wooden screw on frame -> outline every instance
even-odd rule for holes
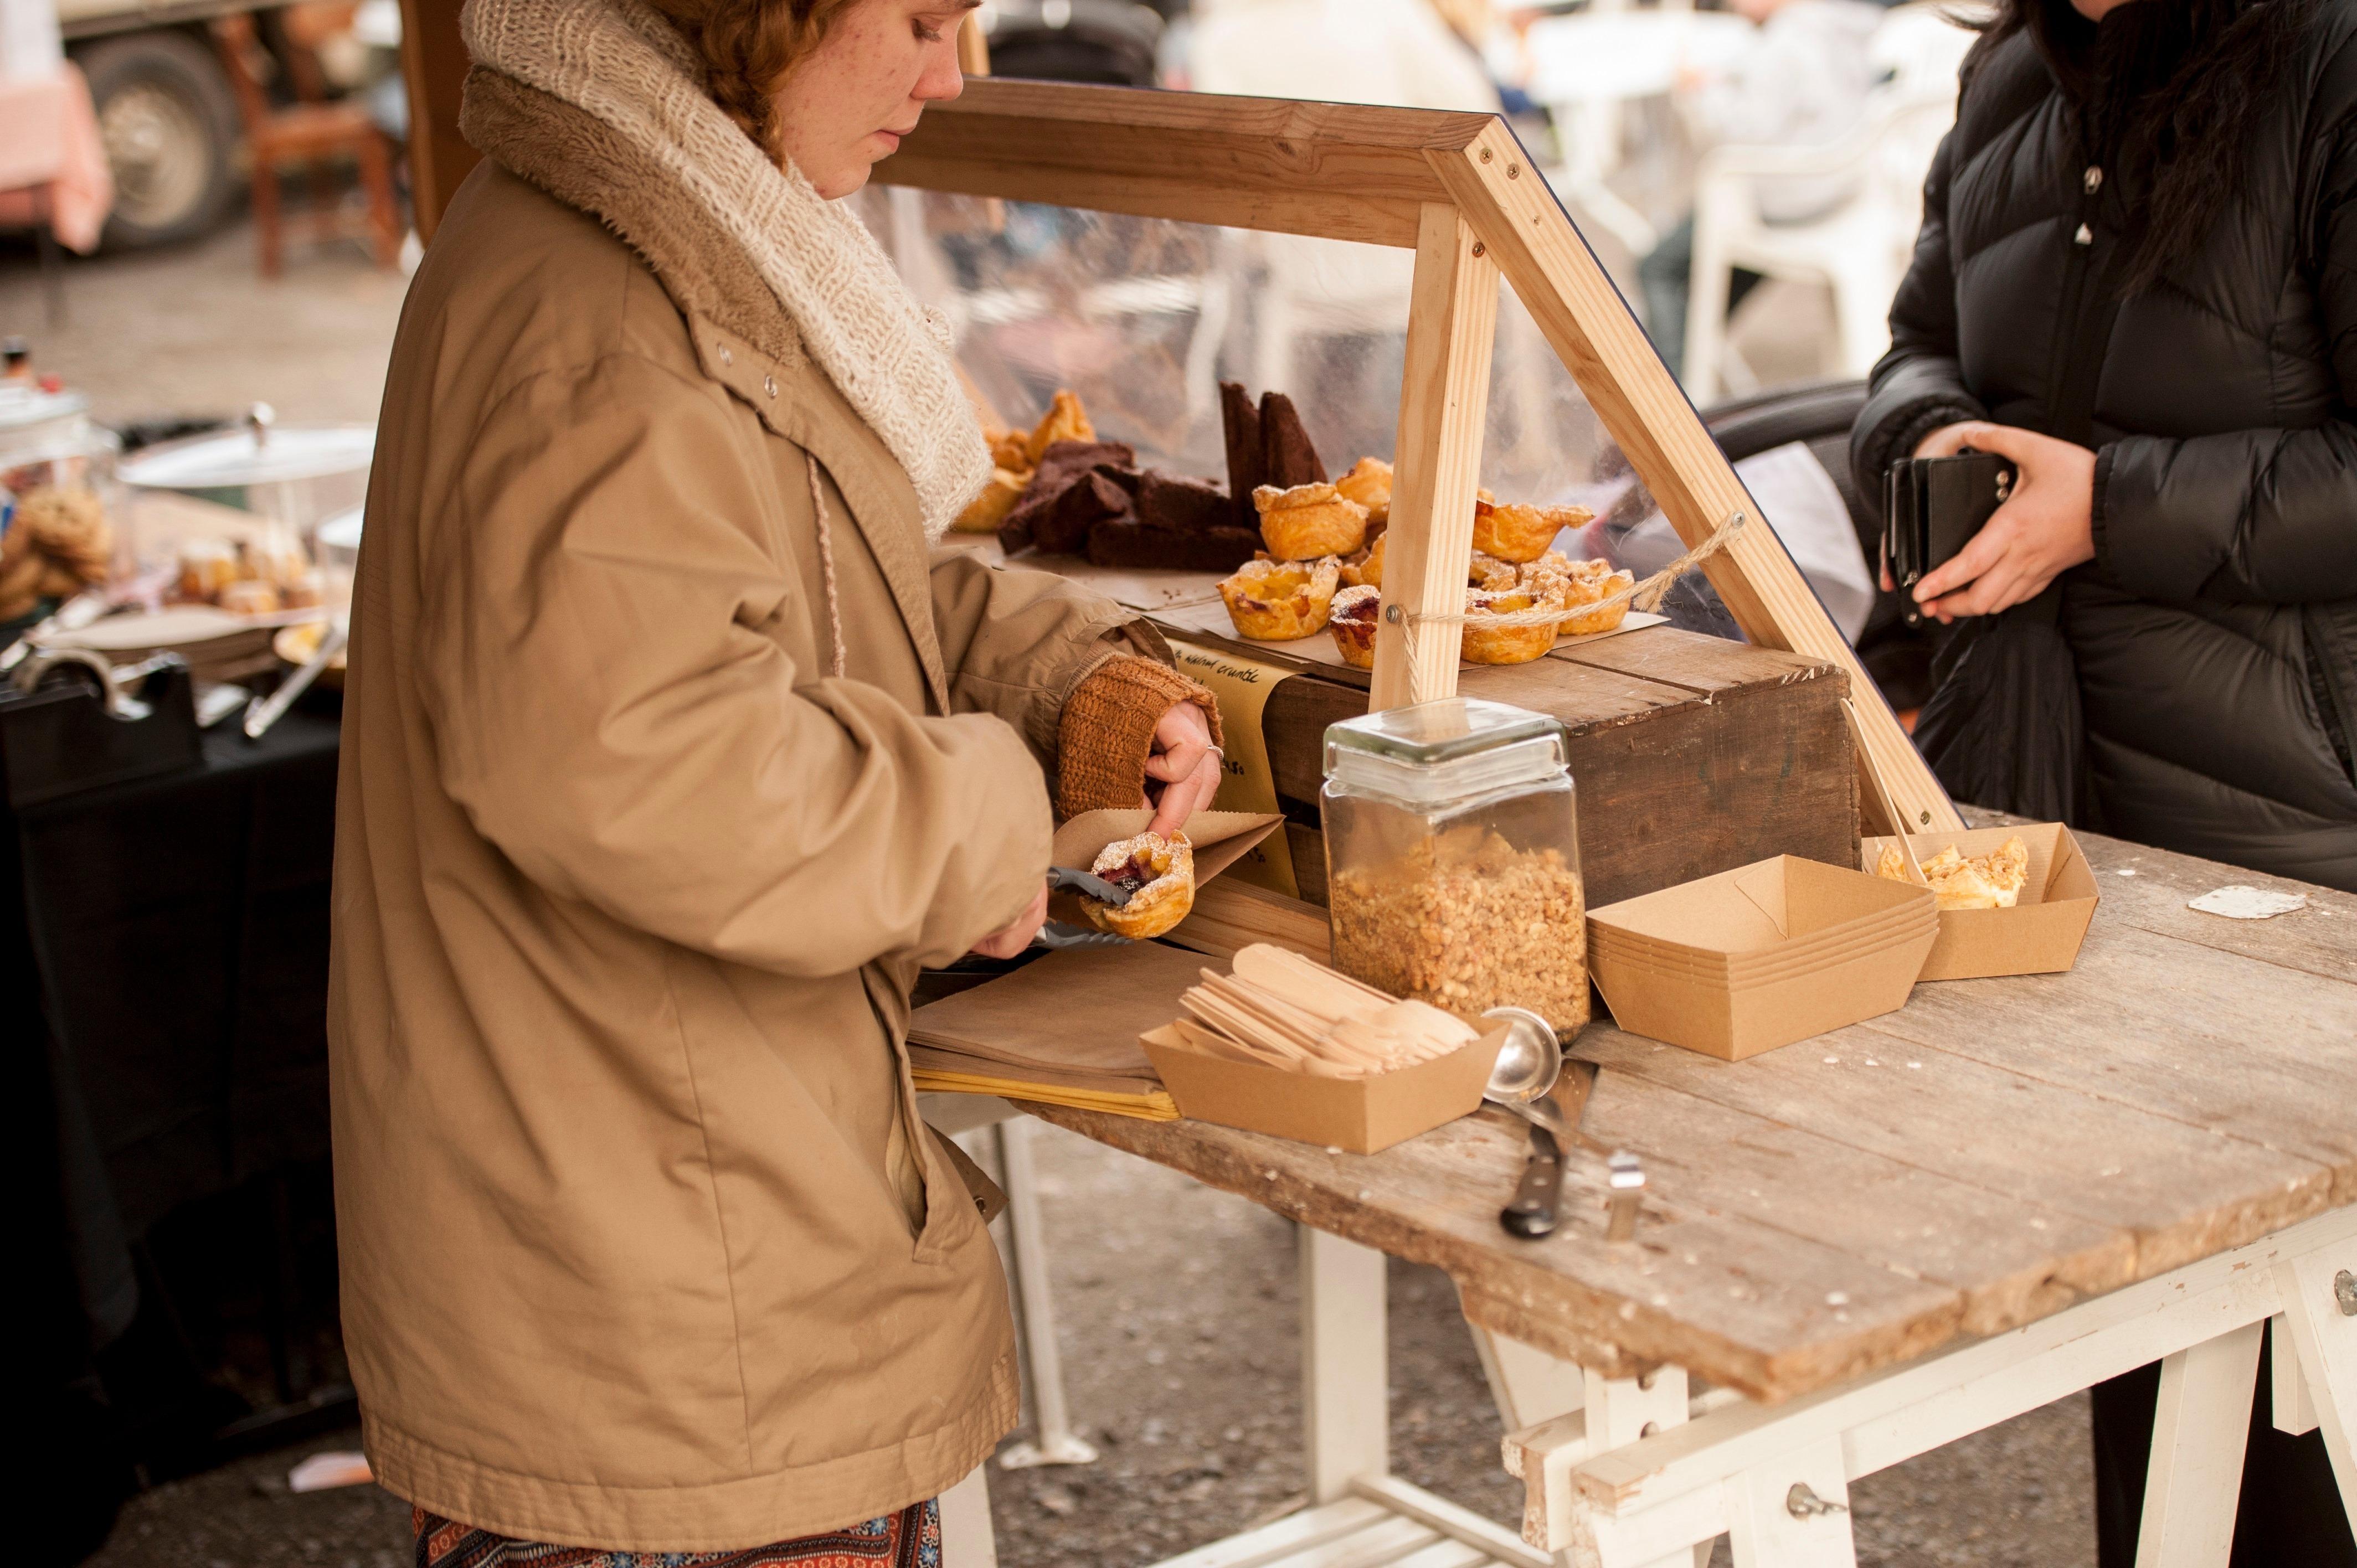
[[[1398,246],[1416,252],[1383,602],[1372,700],[1379,707],[1452,694],[1457,678],[1456,626],[1414,623],[1413,616],[1462,611],[1462,562],[1469,547],[1501,275],[1510,283],[1682,539],[1695,546],[1736,512],[1761,516],[1615,288],[1507,125],[1496,116],[974,78],[956,102],[934,106],[876,179],[923,189]],[[1961,818],[1770,528],[1749,527],[1702,568],[1749,639],[1841,664],[1850,675],[1870,820],[1887,795],[1910,832],[1961,828]],[[403,0],[414,72],[413,148],[434,158],[418,182],[421,234],[455,183],[459,65],[434,39],[455,40],[457,0]]]

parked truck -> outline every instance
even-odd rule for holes
[[[110,246],[151,244],[189,238],[206,232],[222,219],[237,191],[235,156],[241,136],[240,115],[228,75],[204,24],[216,15],[259,8],[242,0],[55,0],[67,51],[87,76],[116,188],[116,201],[104,238]]]

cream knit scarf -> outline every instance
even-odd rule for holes
[[[910,297],[887,255],[846,204],[823,199],[797,170],[780,171],[708,96],[695,55],[670,24],[639,0],[467,0],[460,22],[473,61],[555,97],[605,124],[665,172],[743,252],[794,324],[818,364],[903,466],[919,496],[929,537],[937,540],[990,475],[988,449],[951,359],[947,328]]]

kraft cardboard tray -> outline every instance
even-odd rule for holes
[[[1919,864],[1952,844],[1966,856],[1985,855],[2018,835],[2029,852],[2025,888],[2013,908],[1939,910],[1938,935],[1919,978],[1938,981],[2068,972],[2073,966],[2100,897],[2094,876],[2070,830],[2058,822],[1910,835]],[[1861,844],[1862,866],[1871,871],[1890,838],[1867,838]]]
[[[1938,934],[1935,900],[1928,889],[1798,857],[1780,856],[1597,909],[1589,917],[1590,970],[1620,1028],[1706,1054],[1735,1061],[1895,1010],[1903,1004]]]
[[[1374,1153],[1475,1111],[1509,1028],[1501,1025],[1454,1052],[1405,1069],[1354,1079],[1330,1079],[1218,1058],[1188,1047],[1171,1027],[1157,1027],[1140,1036],[1146,1055],[1184,1117],[1364,1154]]]
[[[1860,918],[1854,919],[1781,943],[1764,952],[1698,951],[1684,944],[1652,940],[1628,932],[1598,929],[1593,933],[1592,948],[1618,960],[1674,972],[1723,978],[1732,983],[1781,978],[1792,972],[1887,946],[1894,935],[1901,935],[1920,925],[1920,912],[1906,905]]]

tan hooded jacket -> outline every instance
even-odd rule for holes
[[[1064,697],[1112,651],[1157,647],[1126,612],[1050,577],[931,558],[909,478],[799,346],[776,300],[693,205],[595,120],[503,77],[476,73],[466,128],[490,156],[457,192],[410,292],[390,368],[357,589],[339,806],[330,1034],[344,1324],[375,1475],[395,1494],[472,1526],[549,1542],[647,1551],[741,1548],[847,1524],[931,1497],[974,1468],[1017,1416],[1017,1387],[1005,1290],[991,1243],[945,1149],[917,1120],[901,1038],[917,968],[951,960],[1025,909],[1049,861],[1050,765]]]

